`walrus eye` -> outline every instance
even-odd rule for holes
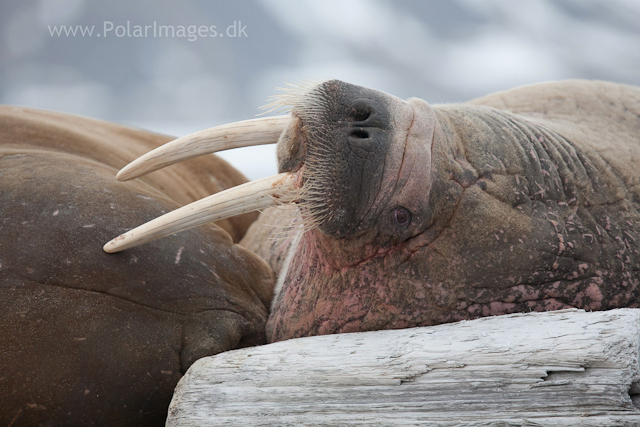
[[[397,226],[405,227],[409,225],[411,221],[411,214],[406,208],[402,207],[396,207],[393,212],[393,218]]]

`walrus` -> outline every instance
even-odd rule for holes
[[[245,237],[247,245],[263,255],[280,274],[267,326],[267,338],[270,342],[312,335],[413,327],[518,312],[554,310],[572,307],[593,310],[639,306],[640,187],[640,88],[607,82],[574,80],[525,86],[459,104],[431,105],[420,99],[402,100],[385,93],[336,80],[296,86],[276,101],[275,106],[290,105],[290,114],[262,120],[261,127],[245,123],[247,143],[277,143],[279,174],[226,191],[153,220],[105,244],[105,251],[116,252],[229,214],[229,203],[255,210],[279,204],[297,207],[299,222],[285,239],[265,244],[268,233],[258,225]],[[219,149],[226,131],[222,128],[179,139],[143,156],[119,172],[118,178],[128,180],[189,157]],[[272,217],[269,221],[281,224],[288,221]]]
[[[118,183],[114,178],[115,172],[132,159],[174,138],[83,117],[4,105],[0,109],[0,397],[0,424],[13,426],[56,425],[81,425],[140,426],[163,425],[175,385],[191,364],[199,358],[235,348],[264,343],[268,309],[275,280],[272,270],[261,258],[236,244],[258,214],[241,215],[114,256],[102,252],[100,242],[154,217],[213,193],[247,182],[243,175],[217,156],[209,156],[193,160],[132,183]]]

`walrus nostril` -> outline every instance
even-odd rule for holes
[[[369,133],[365,130],[361,128],[357,128],[350,131],[350,136],[360,139],[365,139],[369,137]]]
[[[359,108],[355,108],[352,117],[353,121],[364,121],[368,119],[369,118],[371,114],[371,110],[367,109]]]
[[[370,103],[364,100],[356,100],[352,105],[348,113],[348,120],[351,122],[361,122],[365,121],[370,118],[373,111],[373,108]]]

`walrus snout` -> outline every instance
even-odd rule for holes
[[[294,119],[280,137],[278,144],[278,154],[279,172],[295,172],[303,167],[303,195],[300,206],[307,212],[306,221],[318,226],[323,233],[337,237],[343,237],[357,235],[368,229],[379,215],[384,196],[380,192],[384,178],[396,174],[413,110],[406,102],[385,93],[336,80],[332,80],[319,84],[294,100],[291,113]]]
[[[279,173],[288,172],[295,172],[300,169],[305,159],[308,140],[306,122],[314,122],[316,127],[322,129],[325,125],[314,118],[310,118],[308,110],[317,112],[316,105],[326,103],[323,92],[340,90],[348,105],[333,105],[326,108],[334,108],[334,111],[326,111],[324,115],[330,120],[344,125],[343,143],[348,145],[355,154],[362,158],[366,158],[372,149],[372,145],[376,142],[376,135],[380,131],[388,128],[388,120],[376,113],[385,109],[384,100],[380,98],[376,99],[358,98],[357,86],[337,81],[322,85],[315,90],[318,94],[307,101],[303,100],[292,111],[293,119],[279,137],[277,151],[278,169]],[[347,98],[354,92],[357,99],[351,100]],[[333,84],[339,85],[339,89],[329,88]],[[300,116],[305,117],[304,123]]]

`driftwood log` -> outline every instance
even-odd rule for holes
[[[169,409],[168,426],[340,426],[344,425],[393,426],[433,425],[438,426],[640,426],[640,369],[640,309],[620,309],[605,312],[586,312],[578,310],[508,315],[422,328],[333,335],[296,339],[263,346],[227,352],[197,361],[179,382]]]

